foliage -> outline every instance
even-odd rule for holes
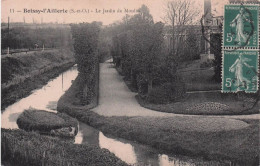
[[[123,18],[123,22],[121,26],[123,25],[125,26],[124,30],[122,29],[118,34],[113,37],[112,45],[111,54],[117,67],[121,68],[122,72],[126,78],[126,80],[130,80],[133,87],[138,89],[138,93],[141,95],[147,95],[153,88],[153,86],[159,86],[165,83],[170,83],[174,84],[178,79],[176,75],[176,69],[177,65],[175,60],[172,56],[167,54],[165,51],[163,33],[164,28],[164,24],[160,22],[154,23],[153,19],[149,11],[149,8],[143,5],[138,11],[139,13],[131,17],[127,16]]]
[[[109,165],[120,166],[127,165],[113,154],[105,149],[101,149],[98,147],[90,145],[80,145],[68,142],[62,141],[59,139],[52,138],[44,136],[31,132],[27,132],[20,130],[15,130],[1,129],[1,161],[9,163],[12,165],[33,165],[37,166],[46,165],[81,165],[104,166]]]
[[[82,75],[81,80],[82,83],[81,90],[78,95],[80,95],[82,102],[82,104],[89,104],[93,98],[95,94],[94,90],[95,82],[96,71],[98,70],[98,43],[100,28],[100,23],[96,22],[92,22],[94,23],[89,23],[71,24],[71,28],[72,36],[74,40],[74,46],[76,63],[78,64],[78,70],[80,75]]]
[[[98,37],[100,29],[98,25],[94,22],[90,24],[89,23],[71,24],[71,28],[72,36],[74,40],[74,46],[76,62],[78,64],[78,68],[79,72],[86,73],[90,73],[97,59],[97,58]]]
[[[211,36],[211,47],[212,53],[213,53],[215,58],[213,62],[214,66],[214,73],[215,71],[213,78],[215,81],[220,82],[221,82],[221,75],[222,67],[221,69],[222,65],[221,67],[222,57],[221,49],[222,35],[220,34],[216,34]]]
[[[19,116],[17,120],[17,125],[20,126],[18,127],[27,131],[32,131],[49,132],[54,129],[57,129],[65,127],[73,127],[77,128],[77,126],[78,124],[76,119],[72,118],[65,114],[60,113],[56,114],[51,112],[49,112],[42,110],[37,110],[34,109],[30,110],[26,110]]]
[[[181,61],[188,61],[193,60],[200,59],[200,48],[199,44],[200,42],[200,34],[198,35],[190,29],[188,29],[187,32],[187,38],[184,42],[183,44],[183,48],[181,52],[180,53]]]
[[[46,48],[54,48],[65,47],[69,47],[71,41],[70,40],[70,29],[69,27],[49,28],[38,28],[16,27],[12,27],[14,28],[10,28],[9,33],[7,28],[3,29],[2,28],[1,35],[1,48],[6,50],[9,45],[10,49],[19,49],[24,48],[31,49],[35,48],[35,44],[42,48],[44,44],[45,49]]]
[[[212,67],[213,66],[213,62],[211,61],[205,61],[207,62],[202,62],[204,63],[200,64],[200,68],[205,68]]]
[[[111,43],[112,41],[108,34],[107,33],[105,29],[106,28],[102,28],[100,33],[98,41],[98,50],[99,62],[103,62],[110,58],[111,58],[110,49],[112,43]]]
[[[176,101],[176,99],[182,98],[185,94],[185,87],[183,82],[181,85],[181,83],[173,85],[174,84],[168,83],[166,83],[162,85],[154,88],[148,93],[148,101],[152,103],[158,104],[162,104],[171,102]]]

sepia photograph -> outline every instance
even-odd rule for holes
[[[1,166],[260,166],[260,92],[259,87],[260,21],[260,0],[255,0],[1,0]]]

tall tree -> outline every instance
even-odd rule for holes
[[[98,40],[100,29],[100,23],[96,22],[90,23],[92,24],[86,23],[76,24],[72,24],[71,27],[72,36],[74,40],[75,60],[78,65],[78,69],[79,73],[81,76],[80,91],[79,93],[81,101],[81,104],[89,104],[93,98],[95,94],[95,89],[94,91],[96,81],[95,79],[97,74],[98,68]]]
[[[134,26],[131,27],[133,33],[132,34],[131,56],[131,64],[132,68],[131,73],[138,73],[139,77],[137,78],[141,78],[141,81],[148,84],[148,91],[152,89],[153,81],[159,76],[160,62],[160,56],[163,40],[163,30],[164,24],[162,22],[154,24],[153,19],[149,11],[148,7],[144,5],[138,10],[139,13],[130,19],[130,23]]]
[[[192,0],[174,0],[172,1],[168,1],[166,5],[166,11],[165,22],[171,25],[172,31],[171,30],[172,40],[172,44],[171,49],[173,54],[179,53],[178,52],[178,46],[176,43],[176,41],[183,32],[184,32],[185,28],[186,25],[190,25],[195,22],[195,18],[199,15],[200,12],[199,11],[195,6],[194,8],[194,1]]]

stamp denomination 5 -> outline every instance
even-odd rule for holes
[[[234,51],[224,51],[223,63],[222,84],[222,91],[225,92],[233,92],[244,91],[250,93],[255,93],[258,89],[258,51],[246,50],[236,50]]]
[[[242,5],[239,4],[235,5],[225,5],[224,12],[224,29],[223,40],[224,47],[235,47],[233,48],[240,47],[251,48],[255,49],[258,48],[259,44],[259,5],[248,4]]]

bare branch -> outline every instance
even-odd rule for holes
[[[172,38],[173,36],[172,49],[175,52],[179,51],[178,50],[178,45],[175,50],[175,39],[178,39],[180,35],[183,35],[183,33],[185,30],[185,26],[190,25],[193,23],[194,19],[198,16],[200,12],[199,11],[196,7],[192,6],[192,1],[190,0],[170,0],[166,5],[166,14],[165,19],[167,23],[171,25],[172,29]]]

